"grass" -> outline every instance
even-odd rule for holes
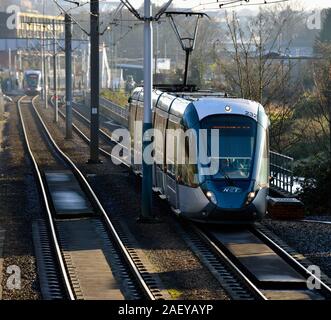
[[[175,289],[169,289],[168,291],[171,297],[171,298],[175,299],[179,299],[182,294],[183,293]]]
[[[101,91],[101,96],[105,98],[122,107],[125,107],[128,103],[128,101],[129,95],[122,91],[113,91],[109,89],[105,89]]]

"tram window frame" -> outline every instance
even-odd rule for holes
[[[154,128],[161,131],[163,139],[162,143],[164,148],[160,149],[163,151],[162,156],[162,164],[157,163],[156,165],[162,169],[164,172],[166,167],[165,163],[166,151],[165,153],[166,143],[166,131],[168,120],[168,114],[162,110],[157,108],[155,108]],[[156,145],[154,148],[155,152],[157,150]]]
[[[165,165],[167,174],[172,175],[170,176],[175,177],[176,181],[178,180],[177,177],[177,139],[174,139],[174,160],[173,164],[169,164],[168,161],[168,129],[173,130],[181,129],[180,128],[180,120],[176,117],[172,115],[169,115],[166,128],[167,129],[165,139],[166,140],[165,149],[166,159],[165,157],[166,162]]]
[[[181,125],[181,129],[184,133],[185,134],[184,141],[184,156],[185,162],[184,164],[180,164],[176,163],[177,175],[177,180],[178,184],[193,188],[197,188],[199,186],[198,171],[198,167],[197,163],[193,164],[190,164],[190,146],[189,141],[190,143],[189,137],[186,136],[186,131],[189,129],[183,125]],[[193,171],[193,176],[189,168],[194,168],[192,167],[196,168]],[[197,155],[197,150],[196,148],[195,155],[196,157]],[[196,139],[196,143],[197,145],[197,141]]]
[[[139,154],[142,154],[142,149],[143,139],[142,132],[139,130],[138,129],[137,143],[134,143],[133,141],[133,147],[135,151]],[[143,125],[143,109],[144,111],[143,104],[139,101],[138,100],[136,107],[135,123],[136,122],[141,121]],[[135,126],[134,124],[133,131],[133,135],[135,135]],[[135,147],[137,144],[138,150],[135,150]],[[138,118],[141,117],[141,119]]]
[[[134,149],[135,131],[134,125],[136,117],[137,111],[137,107],[138,101],[133,99],[130,105],[130,117],[129,122],[131,138],[131,145],[132,149]]]
[[[259,170],[258,166],[258,162],[256,162],[257,152],[259,152],[259,145],[261,145],[257,142],[260,141],[259,138],[260,132],[259,128],[260,124],[257,121],[250,117],[242,115],[237,114],[233,114],[227,115],[219,114],[221,115],[211,115],[206,117],[200,121],[200,128],[204,128],[204,122],[207,121],[213,117],[219,116],[220,117],[224,118],[226,117],[235,119],[236,118],[240,119],[245,119],[250,121],[252,122],[250,123],[255,125],[255,131],[253,144],[253,148],[251,151],[252,155],[251,160],[249,175],[248,176],[243,178],[235,177],[231,178],[235,180],[242,180],[244,181],[251,180],[254,172],[256,169]],[[226,178],[214,178],[214,180],[223,180]]]
[[[177,153],[178,143],[183,139],[180,136],[178,142],[177,134],[174,139],[174,163],[169,165],[168,160],[168,132],[166,135],[166,143],[165,147],[166,157],[166,165],[167,171],[173,178],[174,176],[178,184],[190,187],[199,187],[198,176],[192,176],[188,170],[189,162],[189,153],[186,151],[190,150],[186,148],[186,143],[188,143],[188,137],[185,136],[184,149],[185,147],[185,163],[183,164],[178,164],[178,160]],[[168,119],[167,129],[180,130],[185,133],[187,129],[181,122],[181,119],[171,114]],[[192,166],[195,166],[195,174],[198,174],[198,169],[197,164],[192,164]],[[186,163],[187,158],[188,159],[188,163]]]

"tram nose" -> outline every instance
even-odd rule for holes
[[[242,190],[241,192],[226,192],[222,191],[218,193],[218,197],[219,199],[218,204],[217,206],[221,209],[240,209],[244,207],[246,202],[247,196],[247,192]]]
[[[249,191],[246,185],[245,187],[221,185],[217,183],[209,182],[205,187],[205,194],[208,199],[212,203],[218,208],[224,210],[228,209],[230,210],[241,209],[245,207],[247,203]]]

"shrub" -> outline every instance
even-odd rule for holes
[[[122,107],[124,107],[128,104],[128,100],[129,94],[128,96],[125,92],[119,91],[114,91],[107,89],[105,89],[101,91],[101,96],[105,98]]]
[[[299,164],[296,170],[296,174],[304,178],[303,182],[301,184],[302,189],[299,193],[299,198],[304,202],[306,209],[309,214],[318,215],[331,214],[331,161],[323,159],[315,159],[308,162],[303,162]]]

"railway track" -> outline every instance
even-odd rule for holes
[[[192,225],[193,230],[198,234],[200,238],[212,251],[216,256],[228,269],[229,274],[240,279],[248,294],[259,300],[331,300],[331,288],[314,274],[315,273],[304,266],[294,258],[285,250],[275,242],[258,227],[254,226],[244,227],[204,227]],[[308,287],[309,283],[314,286]]]
[[[118,145],[122,147],[123,149],[127,149],[125,146],[118,142],[109,134],[103,129],[99,129],[100,136],[102,140],[101,142],[101,146],[99,149],[102,155],[115,161],[119,163],[126,168],[130,167],[129,161],[124,161],[111,154],[111,150],[113,146]],[[73,128],[76,133],[88,144],[90,143],[90,139],[88,137],[89,133],[90,121],[86,116],[79,111],[74,103],[72,110],[74,115],[79,123],[83,124],[83,128],[76,123],[73,123]],[[62,119],[65,119],[66,117],[65,113],[59,110],[59,114]]]
[[[143,275],[130,253],[122,241],[102,206],[84,176],[70,159],[62,152],[53,139],[35,106],[36,97],[32,99],[25,96],[18,100],[17,105],[25,142],[34,170],[43,206],[46,212],[43,223],[43,229],[38,231],[50,241],[43,250],[47,252],[46,260],[42,264],[47,273],[47,266],[52,265],[52,260],[56,259],[56,265],[51,275],[53,282],[49,289],[55,288],[56,294],[50,294],[51,297],[63,297],[71,300],[82,299],[139,299],[143,298],[154,300],[160,297],[159,291],[151,280],[149,283],[148,274]],[[59,277],[61,281],[61,286],[54,285],[54,277]],[[63,293],[59,294],[59,287],[63,289]],[[44,247],[46,241],[41,241]]]
[[[313,223],[317,224],[315,223],[320,224],[331,225],[331,221],[316,220],[302,219],[304,220],[299,220],[300,222],[309,223]]]
[[[258,228],[251,227],[235,231],[202,228],[192,224],[183,223],[178,230],[188,245],[208,268],[233,299],[242,300],[318,300],[331,299],[331,288],[316,276]],[[90,124],[89,119],[73,107],[73,111],[78,120],[88,128]],[[105,143],[110,142],[113,146],[117,143],[104,130],[100,129],[100,133]],[[316,284],[321,289],[307,289],[307,279]],[[82,131],[77,126],[76,131],[82,136]],[[62,112],[62,117],[66,116]]]

